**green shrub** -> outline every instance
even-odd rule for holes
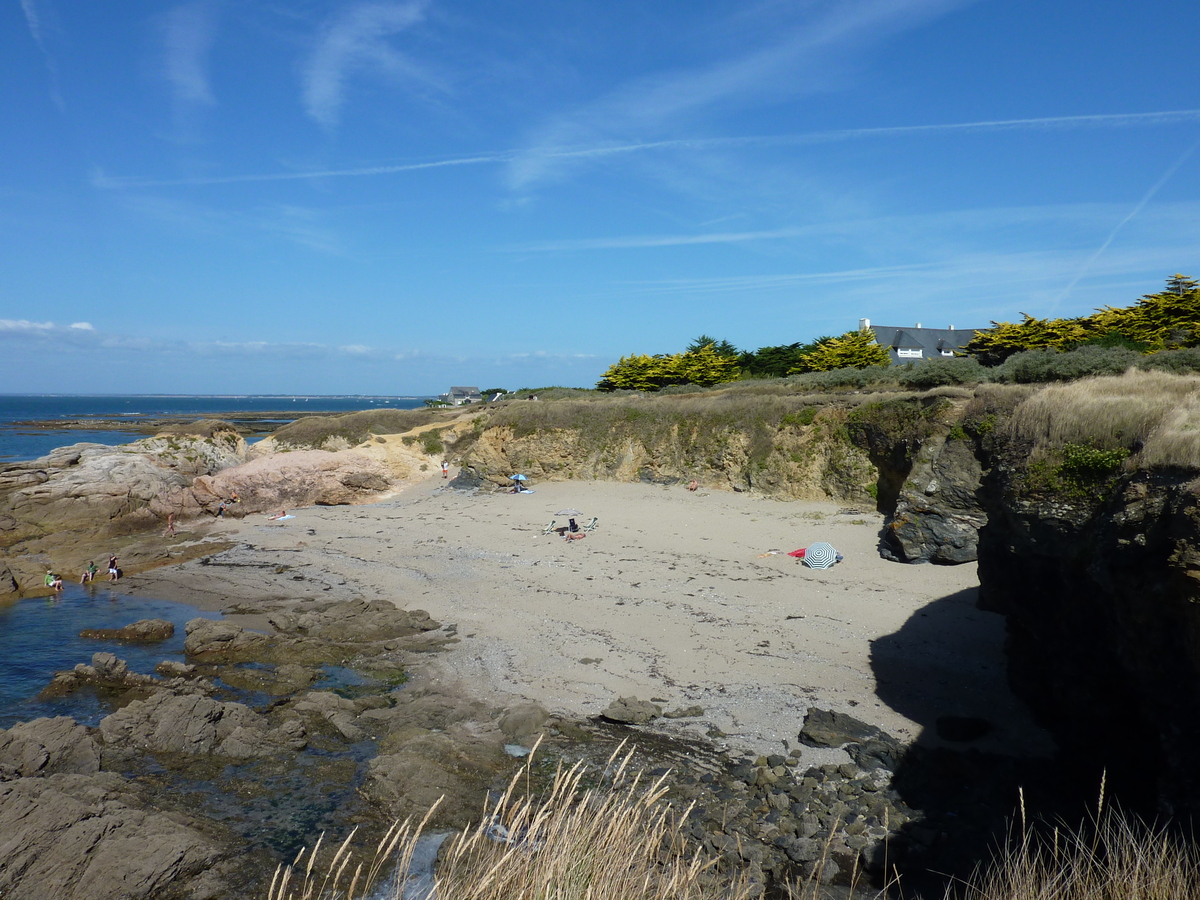
[[[925,390],[943,385],[974,384],[990,380],[990,371],[980,364],[975,358],[933,359],[899,371],[897,381],[901,386],[914,390]]]
[[[1081,486],[1103,482],[1120,472],[1124,463],[1130,457],[1130,451],[1124,448],[1103,449],[1094,446],[1068,443],[1062,449],[1062,460],[1056,473],[1065,479]]]
[[[1065,352],[1053,350],[1030,350],[1013,355],[993,371],[993,380],[1000,382],[1027,384],[1068,381],[1103,375],[1119,375],[1140,362],[1143,358],[1140,354],[1123,347],[1112,347],[1085,346]]]
[[[812,406],[808,406],[794,413],[787,413],[781,417],[780,424],[787,426],[807,426],[812,424],[818,412],[817,408]]]

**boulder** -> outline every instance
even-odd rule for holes
[[[151,676],[130,671],[125,661],[108,652],[93,653],[92,664],[77,664],[73,671],[56,673],[50,683],[39,695],[45,698],[64,696],[86,686],[108,690],[123,691],[135,688],[147,688],[159,684],[159,680]]]
[[[377,642],[434,630],[440,627],[424,610],[405,610],[388,601],[375,599],[351,601],[335,604],[323,610],[293,614],[273,614],[267,620],[280,631],[334,642]]]
[[[642,701],[635,697],[621,697],[611,703],[601,714],[603,718],[619,723],[633,725],[645,725],[655,718],[662,716],[662,708],[657,704],[647,701]]]
[[[481,799],[498,773],[507,769],[508,761],[500,747],[454,740],[445,734],[423,732],[413,735],[392,752],[378,756],[370,761],[363,792],[374,803],[383,808],[388,816],[397,819],[412,815],[419,818],[436,802],[442,798],[431,823],[436,827],[462,827],[478,817]]]
[[[100,770],[100,750],[86,728],[68,717],[38,718],[15,726],[5,731],[0,731],[0,768],[6,767],[21,777],[41,776],[61,773],[92,774]]]
[[[145,643],[158,642],[169,639],[174,635],[175,627],[171,622],[161,619],[149,619],[138,621],[118,629],[86,629],[80,632],[80,638],[107,640],[135,643]]]
[[[802,729],[798,736],[800,742],[811,747],[837,748],[849,743],[881,738],[887,736],[880,729],[848,715],[828,710],[812,709],[806,715]]]
[[[230,661],[247,657],[266,649],[271,643],[269,636],[247,631],[240,626],[223,621],[199,618],[186,623],[184,649],[187,656],[205,660]]]
[[[506,710],[499,720],[499,727],[507,739],[519,744],[530,744],[541,734],[550,714],[538,703],[524,703]]]
[[[353,451],[298,450],[293,452],[271,454],[222,470],[216,474],[197,476],[192,486],[196,501],[204,510],[215,515],[221,502],[236,494],[242,501],[226,510],[226,516],[241,516],[250,513],[320,505],[338,505],[369,502],[391,487],[390,472],[382,462]]]
[[[7,900],[152,900],[169,897],[214,900],[234,895],[229,875],[240,849],[219,842],[180,813],[169,814],[143,806],[130,782],[110,773],[93,775],[59,774],[0,783],[0,895]]]
[[[105,746],[116,749],[193,754],[210,754],[240,758],[268,756],[286,749],[302,749],[306,742],[302,728],[286,723],[278,729],[271,729],[266,719],[240,703],[224,703],[202,695],[177,695],[160,691],[148,699],[134,701],[101,720],[99,728]]]

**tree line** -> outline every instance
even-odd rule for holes
[[[1087,345],[1127,347],[1145,353],[1200,345],[1200,281],[1177,274],[1168,279],[1165,290],[1144,296],[1127,308],[1103,307],[1090,316],[1042,320],[1022,313],[1022,322],[992,322],[992,328],[979,331],[962,353],[989,367],[999,365],[1015,353],[1037,349],[1064,351]],[[872,332],[851,331],[839,336],[823,336],[807,343],[799,342],[744,351],[725,340],[719,340],[706,334],[697,337],[682,353],[624,356],[604,373],[596,388],[603,391],[623,390],[656,391],[668,386],[689,384],[707,386],[748,378],[775,378],[804,373],[891,365],[889,351],[877,343]]]

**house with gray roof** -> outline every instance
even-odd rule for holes
[[[440,394],[438,399],[443,402],[453,406],[467,405],[472,403],[481,402],[483,399],[478,388],[474,386],[452,386],[448,393]]]
[[[969,328],[958,329],[951,325],[946,328],[924,328],[919,322],[913,327],[872,325],[869,319],[859,319],[859,331],[871,331],[879,344],[888,350],[893,364],[898,365],[942,358],[952,358],[972,340],[980,329]]]

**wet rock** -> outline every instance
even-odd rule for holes
[[[112,640],[125,642],[148,643],[166,640],[174,635],[175,627],[171,622],[160,619],[149,619],[136,622],[118,629],[86,629],[78,633],[80,637],[86,639]]]
[[[216,840],[185,817],[144,807],[130,783],[115,775],[104,773],[95,775],[59,774],[0,783],[0,895],[9,900],[147,900],[162,897],[185,897],[191,900],[214,900],[231,895],[230,875],[237,850]]]
[[[611,703],[600,715],[607,720],[624,724],[637,725],[646,725],[655,718],[662,716],[662,709],[659,705],[649,701],[642,701],[635,697],[621,697]]]
[[[108,690],[123,691],[131,689],[147,689],[158,685],[160,681],[152,676],[131,672],[125,661],[108,652],[93,653],[91,665],[78,663],[72,671],[56,673],[50,683],[39,693],[42,698],[65,696],[85,686]]]
[[[828,710],[811,709],[806,716],[803,727],[798,736],[801,743],[811,747],[838,748],[848,743],[881,738],[885,734],[879,729],[848,715]]]
[[[0,731],[0,768],[6,767],[17,775],[27,777],[69,773],[86,775],[100,771],[100,750],[87,729],[68,717],[38,718],[15,726],[5,731]]]
[[[165,660],[158,663],[154,670],[159,674],[169,678],[184,678],[193,676],[196,671],[196,666],[169,660]]]

